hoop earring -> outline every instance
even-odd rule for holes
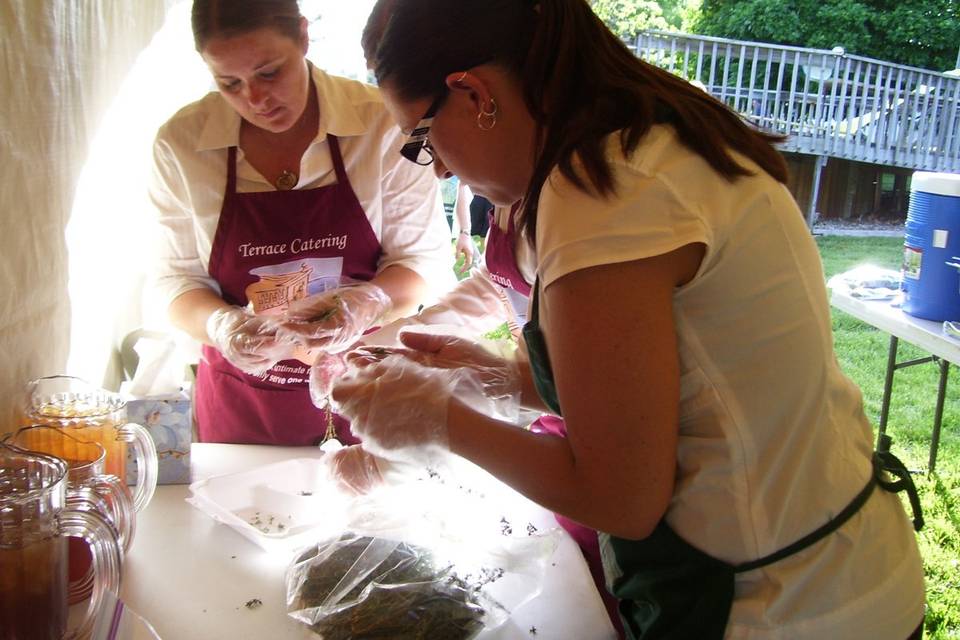
[[[495,99],[491,97],[490,104],[490,112],[481,107],[481,111],[477,115],[477,125],[479,129],[486,131],[493,129],[496,126],[498,109]]]

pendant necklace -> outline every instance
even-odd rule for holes
[[[298,180],[297,174],[288,170],[282,170],[275,182],[276,188],[281,191],[287,191],[292,189],[297,184]]]

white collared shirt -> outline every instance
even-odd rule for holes
[[[355,81],[330,75],[311,65],[320,111],[317,136],[302,156],[298,189],[316,188],[337,182],[326,137],[328,133],[338,137],[344,165],[352,187],[383,250],[377,271],[399,264],[416,272],[431,286],[431,297],[449,289],[454,283],[449,231],[443,212],[439,184],[430,167],[423,167],[407,161],[399,153],[404,137],[387,112],[377,88]],[[189,290],[206,287],[220,295],[220,286],[208,273],[209,258],[222,206],[226,182],[228,148],[239,145],[241,117],[218,93],[214,92],[180,110],[159,129],[154,145],[154,166],[149,192],[159,227],[152,287],[167,304]],[[238,192],[272,191],[274,187],[246,161],[242,149],[237,152],[237,188]]]

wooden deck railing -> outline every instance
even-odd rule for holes
[[[960,172],[960,77],[843,53],[842,49],[831,51],[674,33],[649,31],[639,34],[633,48],[639,58],[702,85],[706,90],[763,128],[788,135],[783,150],[928,171]]]

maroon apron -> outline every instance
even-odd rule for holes
[[[367,281],[375,275],[382,249],[346,174],[337,138],[328,134],[327,138],[337,183],[312,189],[242,193],[236,191],[236,146],[228,150],[226,193],[212,246],[208,272],[220,285],[225,302],[244,307],[256,296],[259,309],[284,306],[294,300],[336,286],[341,276]],[[195,401],[199,440],[205,442],[289,445],[311,445],[321,441],[326,431],[327,412],[312,405],[308,388],[309,366],[297,360],[280,361],[262,376],[249,375],[228,362],[217,349],[205,345],[197,374]],[[357,443],[345,418],[333,415],[338,438],[346,444]]]
[[[519,207],[517,202],[511,208],[506,231],[502,230],[491,215],[484,256],[487,269],[493,281],[516,295],[508,295],[521,324],[525,321],[527,312],[527,300],[531,294],[532,286],[522,275],[516,262],[515,245],[518,240],[514,219]],[[613,625],[622,638],[624,632],[617,608],[617,600],[606,588],[597,532],[559,514],[555,514],[556,521],[574,538],[581,549]],[[531,424],[530,430],[539,433],[565,437],[566,431],[562,418],[550,415],[543,415]]]

